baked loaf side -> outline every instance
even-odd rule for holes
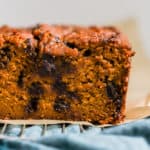
[[[5,26],[0,28],[0,119],[52,119],[59,120],[82,121],[88,121],[94,124],[113,124],[118,123],[123,120],[125,113],[125,102],[128,84],[129,72],[131,65],[130,59],[134,53],[131,49],[130,45],[124,36],[114,27],[86,27],[57,25],[50,25],[43,24],[33,27],[21,29],[17,28],[12,28]]]

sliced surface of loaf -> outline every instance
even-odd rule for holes
[[[41,24],[33,27],[25,28],[13,28],[6,26],[0,27],[0,119],[47,119],[77,121],[87,121],[96,124],[115,124],[123,121],[125,114],[125,103],[129,77],[129,73],[131,65],[131,58],[134,54],[126,37],[114,27],[97,27],[93,26],[87,27],[60,25],[51,25]]]

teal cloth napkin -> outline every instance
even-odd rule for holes
[[[41,137],[42,127],[40,126],[33,126],[26,128],[23,137],[27,139],[27,140],[16,138],[11,138],[1,137],[0,140],[0,150],[7,150],[11,149],[12,150],[16,149],[21,150],[150,150],[150,119],[144,119],[135,122],[114,127],[109,128],[101,129],[97,127],[90,127],[82,132],[81,134],[78,125],[70,125],[66,128],[64,133],[61,132],[61,129],[59,125],[49,125],[47,131],[44,136]],[[20,126],[17,126],[9,125],[5,134],[10,137],[16,137],[19,135],[20,131]]]

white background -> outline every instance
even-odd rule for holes
[[[115,21],[122,20],[129,17],[135,17],[139,25],[140,29],[141,38],[145,48],[146,52],[150,54],[150,0],[0,0],[0,25],[5,24],[16,26],[25,26],[43,22],[48,23],[60,23],[81,24],[85,25],[90,24],[96,24],[100,25],[105,24],[110,24]]]

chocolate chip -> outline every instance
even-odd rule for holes
[[[68,110],[69,108],[70,110],[70,102],[69,104],[66,100],[65,102],[65,99],[57,97],[55,101],[54,106],[53,106],[55,111],[59,112],[63,112]]]
[[[121,109],[122,104],[122,100],[121,99],[117,99],[115,102],[116,110],[119,114]]]
[[[111,63],[114,67],[114,62],[115,64],[114,60],[110,60],[110,65]]]
[[[24,75],[24,71],[22,70],[19,75],[17,83],[19,87],[23,87],[23,81]]]
[[[31,99],[30,99],[28,104],[25,108],[25,110],[27,113],[31,113],[37,110],[38,103],[39,99],[38,97],[31,97]]]
[[[46,60],[50,63],[54,63],[55,58],[49,54],[45,53],[42,55],[42,60]]]
[[[40,36],[36,35],[34,35],[34,39],[38,41],[40,40]]]
[[[107,94],[110,100],[111,99],[112,100],[116,107],[116,112],[120,113],[121,108],[122,104],[122,96],[120,87],[118,86],[113,82],[109,82],[107,85],[106,89],[107,93]]]
[[[61,81],[61,76],[57,76],[54,83],[53,84],[53,89],[59,93],[57,94],[62,94],[66,93],[67,89],[67,87],[66,83],[65,83]]]
[[[113,48],[111,48],[109,49],[110,53],[113,53]]]
[[[113,100],[115,100],[119,98],[120,97],[120,93],[119,95],[120,91],[119,90],[121,89],[117,88],[117,86],[113,83],[109,82],[111,83],[107,83],[106,89],[108,97]]]
[[[33,96],[40,96],[44,94],[44,89],[41,83],[39,82],[34,82],[29,86],[28,91],[28,93]]]
[[[26,53],[30,56],[34,58],[35,57],[37,56],[37,52],[35,50],[32,45],[32,39],[26,39],[25,44],[26,42],[26,48],[24,49],[25,53]]]
[[[32,51],[32,43],[31,39],[26,39],[25,44],[26,42],[26,48],[24,49],[26,53],[31,53]]]
[[[67,42],[64,42],[64,44],[68,47],[73,49],[77,47],[76,46],[74,43]]]
[[[87,57],[90,56],[91,56],[92,52],[92,51],[88,49],[89,50],[84,51],[83,56]]]
[[[108,75],[106,75],[104,79],[105,82],[109,84],[108,77]]]
[[[54,83],[53,84],[53,89],[60,95],[65,95],[67,99],[72,100],[80,100],[81,99],[78,93],[74,91],[68,91],[67,84],[63,82],[62,83],[61,76],[57,76],[57,78],[56,78]]]
[[[39,75],[42,76],[47,76],[51,75],[55,73],[56,68],[54,64],[50,63],[46,60],[43,60],[43,61],[40,67],[39,68]]]
[[[49,54],[44,53],[42,56],[41,61],[41,65],[39,67],[38,72],[40,76],[47,76],[54,75],[56,70],[56,67],[54,63],[55,58]]]
[[[5,69],[9,63],[11,59],[12,55],[11,55],[9,47],[4,47],[6,48],[0,49],[0,69]]]

